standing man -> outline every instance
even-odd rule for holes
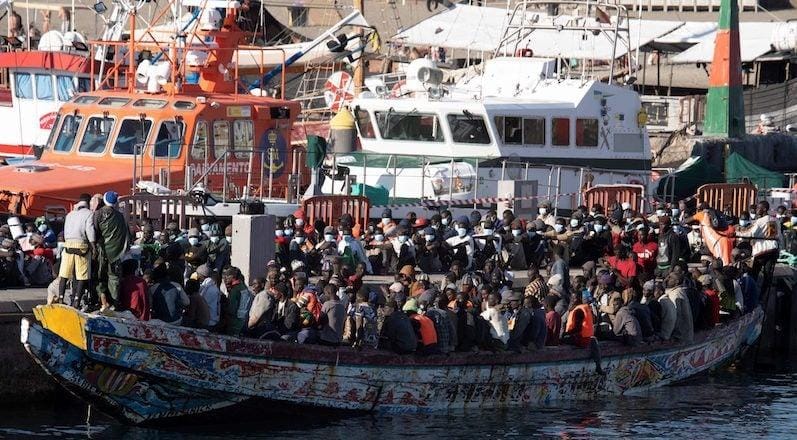
[[[783,241],[780,222],[769,215],[769,202],[761,201],[757,204],[755,219],[748,229],[736,231],[736,236],[742,238],[749,238],[752,242],[753,267],[751,273],[761,285],[761,292],[765,299],[768,291],[772,283],[773,271],[779,255],[779,251],[782,247]],[[757,305],[750,305],[754,308]]]
[[[90,268],[90,257],[89,252],[94,249],[96,238],[94,227],[92,223],[92,213],[89,209],[89,203],[91,196],[85,193],[80,195],[79,201],[65,218],[64,231],[64,237],[65,241],[59,273],[60,280],[59,287],[59,302],[64,298],[67,280],[71,278],[74,272],[75,282],[72,286],[72,293],[69,303],[76,308],[80,308],[80,300],[89,280]]]
[[[110,308],[119,300],[119,291],[121,268],[121,258],[128,248],[129,242],[129,229],[121,212],[116,209],[118,194],[114,191],[107,191],[103,196],[104,205],[97,210],[94,215],[94,225],[96,229],[98,241],[97,256],[99,267],[99,280],[97,288],[102,306],[101,311]]]

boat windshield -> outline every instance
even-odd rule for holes
[[[146,120],[142,123],[141,119],[126,119],[122,121],[113,149],[113,154],[124,155],[132,155],[134,152],[134,147],[138,144],[143,145],[149,134],[152,125],[152,121]],[[141,154],[141,147],[137,153]]]
[[[61,125],[60,130],[53,146],[53,150],[59,152],[67,152],[71,151],[75,142],[77,133],[82,121],[82,116],[70,114],[64,116]]]
[[[448,114],[447,120],[455,143],[484,144],[490,144],[490,139],[484,118],[478,115],[474,115],[469,112],[463,112],[463,114]]]
[[[96,117],[91,117],[88,122],[79,147],[79,152],[91,154],[100,154],[104,152],[108,143],[109,138],[115,124],[114,118]]]
[[[416,111],[404,112],[397,112],[391,110],[384,112],[375,112],[377,124],[380,129],[382,137],[387,140],[419,141],[428,142],[443,142],[443,135],[437,115],[433,114],[421,114]]]
[[[182,138],[184,131],[184,125],[182,122],[170,121],[163,121],[158,131],[154,147],[154,153],[155,157],[168,157],[175,158],[179,156],[182,142]]]

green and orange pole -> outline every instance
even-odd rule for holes
[[[719,12],[719,25],[716,35],[714,53],[709,78],[709,85],[704,126],[704,134],[711,136],[718,136],[736,138],[744,137],[745,132],[743,95],[738,10],[738,4],[736,0],[722,0]]]

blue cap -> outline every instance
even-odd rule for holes
[[[110,206],[114,206],[117,204],[118,200],[118,195],[119,194],[114,191],[106,191],[103,196],[103,200],[105,204]]]
[[[435,235],[435,231],[434,229],[430,227],[426,227],[423,231],[424,235]]]

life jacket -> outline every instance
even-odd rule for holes
[[[437,343],[437,334],[434,326],[434,322],[429,318],[423,315],[415,314],[410,317],[418,322],[420,326],[420,334],[422,345],[427,346]]]
[[[580,337],[584,339],[590,338],[594,335],[593,318],[592,312],[589,306],[585,304],[580,304],[570,311],[568,317],[566,329],[566,333],[572,333],[575,328],[575,317],[574,317],[576,310],[582,310],[584,317],[580,332]]]

